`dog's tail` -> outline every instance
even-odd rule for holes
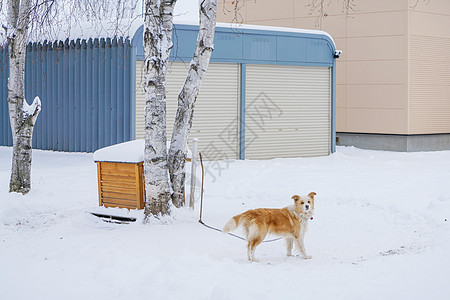
[[[234,230],[238,227],[240,226],[240,219],[241,215],[236,215],[227,222],[222,231],[222,232],[227,233]]]

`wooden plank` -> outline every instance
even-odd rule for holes
[[[102,167],[102,174],[105,175],[111,175],[125,177],[130,177],[134,178],[134,170],[125,169],[121,170],[115,169],[106,169]]]
[[[124,188],[128,188],[135,189],[136,182],[130,182],[112,181],[102,181],[102,183],[101,183],[103,187],[113,187]]]
[[[136,203],[136,201],[127,200],[123,199],[117,199],[105,197],[103,197],[103,204],[106,205],[110,205],[125,206],[135,208],[137,208]]]
[[[102,162],[102,168],[105,170],[110,170],[127,171],[132,172],[134,171],[134,167],[136,164],[123,163],[115,162]]]
[[[119,204],[113,203],[104,203],[104,207],[108,208],[111,207],[115,207],[131,209],[136,209],[136,206],[134,204],[132,205]]]
[[[140,169],[139,165],[136,165],[135,168],[135,173],[136,183],[136,188],[135,192],[137,197],[137,208],[142,209],[142,187],[140,175]]]
[[[140,180],[139,183],[141,184],[142,188],[142,196],[140,204],[139,204],[142,210],[145,207],[146,199],[145,179],[144,174],[144,166],[142,161],[139,165]]]
[[[102,179],[101,168],[101,162],[97,162],[97,166],[98,182],[98,192],[99,202],[99,206],[102,206],[102,187],[101,183]]]
[[[136,197],[137,198],[135,194],[125,194],[112,192],[108,192],[103,190],[102,195],[102,196],[104,203],[106,198],[113,199],[121,200],[134,201],[136,202],[137,201]]]
[[[127,177],[116,175],[114,175],[102,174],[102,181],[105,182],[120,182],[133,183],[135,184],[136,182],[134,177]]]
[[[134,201],[122,199],[115,199],[106,197],[102,198],[104,199],[103,203],[106,204],[110,204],[123,205],[132,206],[136,208],[136,202]]]
[[[108,186],[103,185],[102,187],[102,191],[105,192],[113,192],[127,194],[135,194],[136,189],[135,188],[134,186]]]

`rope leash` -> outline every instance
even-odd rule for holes
[[[201,164],[202,172],[202,180],[201,197],[200,210],[200,214],[199,223],[208,228],[216,231],[221,232],[223,231],[219,229],[206,224],[202,221],[202,213],[203,203],[203,199],[204,185],[203,187],[204,179],[204,170],[202,158],[202,154],[200,152],[199,155]],[[226,233],[229,235],[242,240],[246,241],[246,238],[236,235],[232,233]],[[277,238],[269,240],[264,240],[263,243],[269,242],[273,242],[281,239],[284,237],[280,237],[278,238]]]
[[[219,229],[206,224],[201,220],[199,220],[199,223],[208,228],[219,232],[221,232],[223,231]],[[231,233],[226,233],[229,235],[242,240],[247,241],[247,239],[238,235]],[[268,240],[264,240],[263,243],[272,242],[282,239],[284,237],[281,237],[277,238]]]

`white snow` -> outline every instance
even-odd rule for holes
[[[450,151],[407,153],[362,150],[349,147],[338,147],[337,152],[327,157],[287,159],[207,162],[205,166],[206,172],[203,215],[204,223],[220,228],[235,214],[257,207],[283,207],[291,204],[290,197],[295,194],[317,193],[314,219],[310,222],[306,240],[307,252],[314,257],[308,261],[298,257],[286,258],[284,240],[261,244],[255,252],[260,263],[247,263],[245,241],[206,228],[198,223],[199,199],[193,212],[188,209],[173,209],[172,216],[143,225],[142,211],[98,207],[96,168],[92,155],[33,150],[32,189],[26,196],[8,193],[12,149],[0,146],[0,299],[316,299],[448,299],[450,294],[450,162]],[[137,222],[126,225],[107,223],[91,215],[89,211],[103,212],[138,217]]]
[[[124,162],[135,163],[140,162],[144,160],[144,154],[145,142],[144,138],[139,140],[136,140],[125,142],[118,144],[99,149],[94,152],[93,157],[94,161]]]
[[[23,106],[22,109],[24,113],[24,116],[25,118],[34,114],[36,110],[40,111],[42,107],[41,101],[39,97],[37,96],[36,96],[33,101],[31,105],[28,105],[26,98],[23,102]]]
[[[138,139],[140,140],[135,140],[121,143],[113,145],[96,150],[93,154],[93,160],[96,161],[115,162],[136,163],[144,161],[145,139]],[[187,151],[187,158],[190,159],[192,154],[189,148]],[[167,143],[168,150],[170,146],[170,140]]]

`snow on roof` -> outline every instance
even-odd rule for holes
[[[94,152],[93,157],[94,161],[111,162],[137,163],[144,161],[145,139],[136,140],[120,143],[99,149]],[[188,148],[187,158],[191,158],[192,154]],[[167,147],[169,148],[171,142],[167,142]]]
[[[113,145],[99,149],[94,152],[93,157],[94,161],[124,162],[132,163],[136,163],[144,161],[144,154],[145,142],[144,138],[139,140],[135,140]]]

